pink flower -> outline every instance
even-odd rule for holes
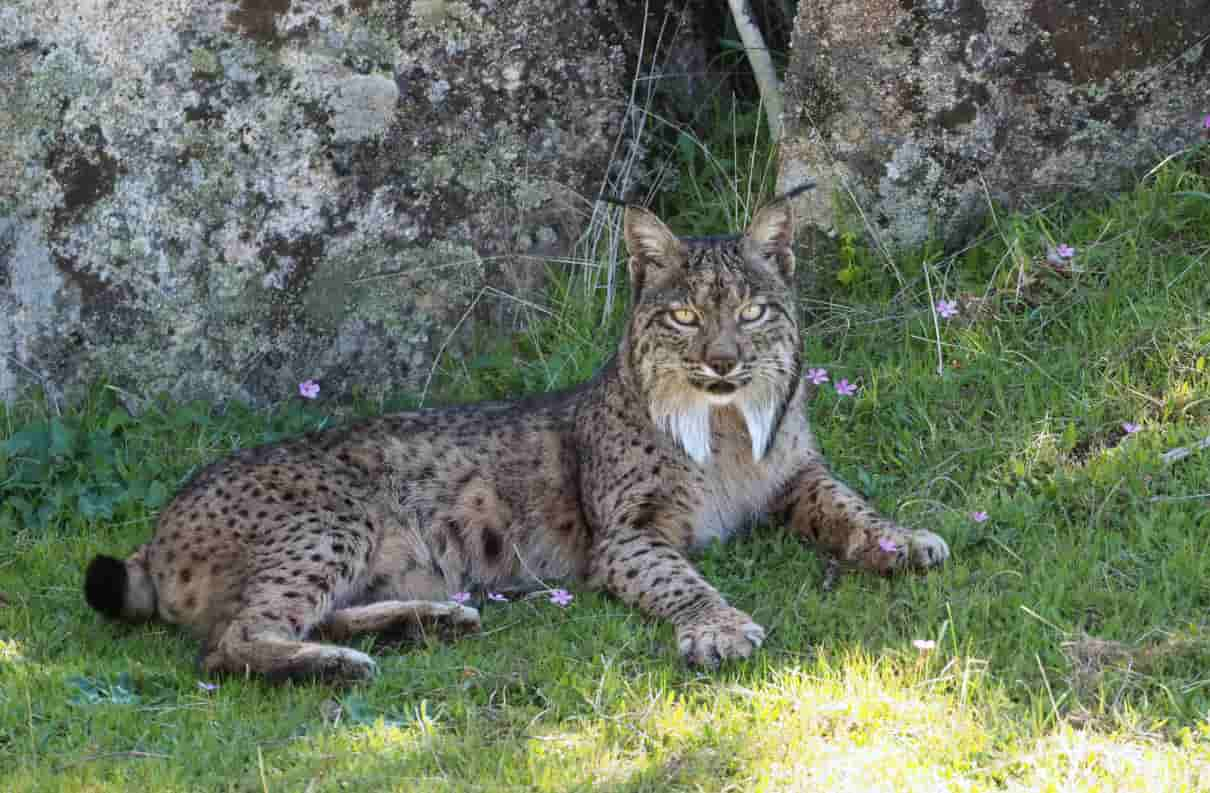
[[[935,306],[936,313],[943,319],[948,319],[959,313],[958,307],[956,301],[938,300]]]
[[[843,396],[852,396],[857,393],[858,387],[847,380],[842,378],[842,379],[834,384],[835,389],[838,395]]]
[[[1121,426],[1123,430],[1126,434],[1133,434],[1137,432],[1141,429],[1141,426],[1138,424],[1130,422],[1124,422]]]
[[[504,595],[500,593],[494,592],[489,592],[487,596],[489,600],[497,602],[508,602],[508,598]]]
[[[989,519],[989,514],[984,511],[975,511],[970,514],[970,519],[977,523],[983,523]]]
[[[1046,262],[1057,270],[1065,270],[1069,265],[1076,252],[1076,249],[1064,243],[1056,247],[1048,248],[1046,256]]]
[[[566,590],[561,588],[552,590],[549,594],[551,603],[565,608],[570,604],[574,596]]]
[[[888,538],[883,538],[878,541],[879,549],[887,553],[895,553],[899,550],[899,546],[892,540]]]
[[[471,598],[471,594],[465,591],[461,591],[451,594],[450,599],[460,604],[466,604]]]
[[[818,386],[828,381],[829,377],[827,371],[822,368],[812,368],[807,371],[806,376],[811,383]]]
[[[320,391],[320,387],[318,383],[313,380],[309,379],[299,384],[299,392],[301,396],[307,399],[315,399],[318,395]]]

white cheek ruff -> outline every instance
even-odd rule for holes
[[[754,460],[758,461],[762,459],[772,442],[772,432],[778,409],[778,403],[771,398],[764,399],[758,398],[739,402],[738,407],[746,423],[752,446],[752,455]]]
[[[711,456],[710,406],[705,401],[687,408],[666,412],[659,412],[652,416],[656,424],[676,441],[693,460],[699,464],[705,463]]]
[[[652,406],[652,419],[659,428],[673,438],[696,463],[703,464],[711,458],[711,424],[710,417],[713,407],[733,403],[743,416],[751,442],[752,457],[756,461],[763,459],[773,442],[773,434],[780,406],[775,388],[759,388],[754,390],[750,387],[733,396],[719,397],[706,396],[689,404],[677,404],[657,403]]]

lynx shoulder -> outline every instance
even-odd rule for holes
[[[202,639],[201,665],[206,672],[357,680],[374,674],[373,658],[340,643],[361,632],[474,631],[480,626],[478,611],[450,600],[453,593],[531,589],[556,581],[601,588],[650,615],[673,623],[680,652],[690,663],[705,665],[748,656],[764,639],[764,629],[726,600],[692,565],[692,550],[766,516],[781,515],[786,528],[840,557],[876,572],[940,564],[949,552],[936,534],[895,525],[828,472],[809,427],[800,371],[801,340],[793,288],[792,218],[788,202],[778,200],[760,212],[741,236],[704,239],[678,238],[651,212],[628,207],[624,220],[633,306],[616,352],[593,379],[573,389],[531,400],[399,413],[235,454],[198,472],[162,512],[153,538],[124,560],[99,555],[87,567],[86,601],[106,616],[132,621],[156,618],[187,627]]]

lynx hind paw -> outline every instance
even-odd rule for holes
[[[950,556],[950,551],[946,542],[942,537],[932,532],[924,530],[917,530],[909,532],[908,537],[909,562],[912,566],[923,569],[939,566],[945,562]]]
[[[377,663],[365,653],[350,648],[323,646],[310,653],[305,653],[306,658],[299,670],[304,678],[313,677],[319,680],[339,684],[347,684],[365,681],[373,678],[377,671]]]
[[[749,657],[764,641],[765,631],[744,612],[728,607],[722,610],[708,613],[677,631],[679,651],[689,665],[713,668],[725,661]]]
[[[481,627],[481,620],[479,611],[475,608],[451,602],[452,603],[438,603],[432,604],[437,607],[433,616],[434,621],[444,629],[454,633],[461,634],[478,632]]]
[[[369,655],[351,648],[313,643],[301,643],[298,651],[275,664],[260,670],[270,683],[279,683],[291,680],[300,682],[317,681],[338,686],[350,685],[372,679],[377,674],[377,664]],[[217,653],[211,653],[201,661],[202,670],[209,676],[246,675],[254,671],[253,664],[242,664]]]
[[[481,627],[480,613],[477,609],[454,602],[430,601],[409,602],[408,630],[404,632],[408,638],[415,639],[431,631],[441,639],[455,639],[466,634],[478,632]]]

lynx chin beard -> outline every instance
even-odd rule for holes
[[[732,405],[743,417],[752,446],[753,461],[760,461],[769,449],[791,393],[784,385],[754,377],[746,384],[725,392],[720,389],[711,391],[686,383],[654,389],[650,404],[650,415],[657,427],[672,437],[698,465],[708,463],[711,456],[711,416],[719,409]]]

